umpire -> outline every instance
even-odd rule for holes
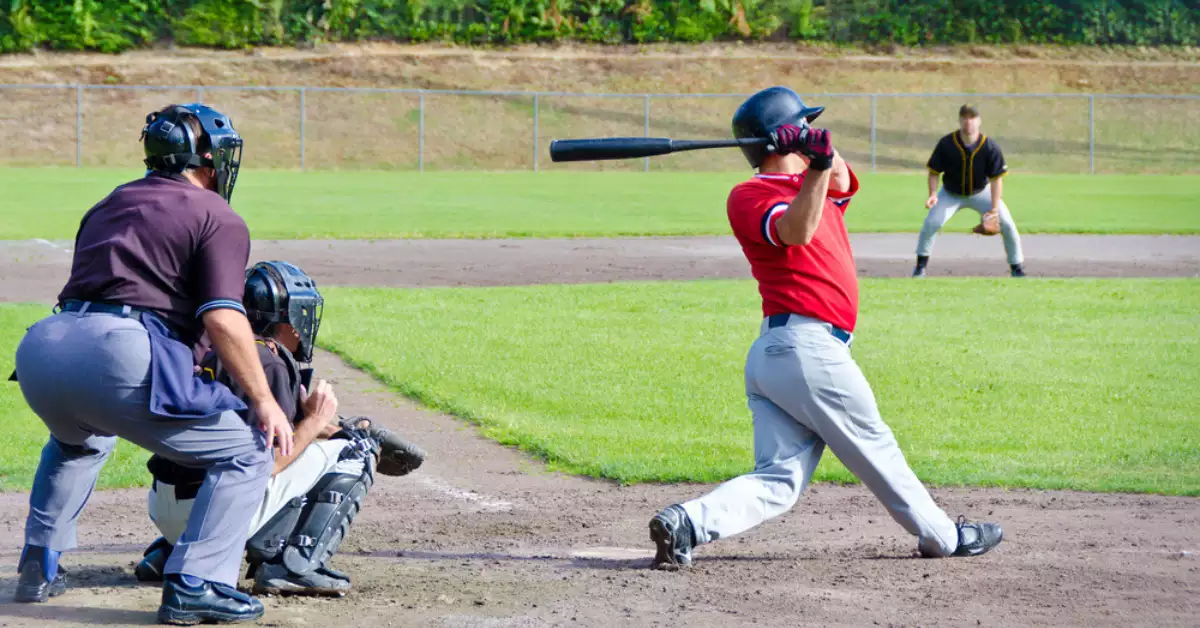
[[[959,110],[959,129],[941,138],[935,147],[927,163],[929,196],[924,207],[929,210],[921,230],[916,251],[917,258],[912,277],[924,277],[937,233],[961,208],[967,207],[981,214],[981,224],[998,222],[1003,238],[1012,277],[1025,277],[1019,232],[1003,200],[1003,179],[1008,171],[1002,151],[995,141],[981,132],[981,123],[978,108],[965,103]],[[940,177],[943,186],[937,188]]]
[[[248,228],[228,204],[237,178],[243,142],[227,116],[204,105],[173,105],[149,115],[142,136],[149,173],[143,178],[118,187],[83,216],[76,238],[71,273],[54,313],[30,328],[16,351],[16,374],[25,400],[51,431],[33,483],[15,601],[42,602],[65,591],[66,582],[58,563],[61,553],[76,546],[76,520],[91,494],[102,466],[120,437],[169,460],[207,472],[185,531],[168,562],[158,621],[173,624],[249,621],[264,614],[261,602],[235,590],[246,532],[270,476],[274,443],[288,456],[292,447],[292,427],[268,388],[241,300],[250,243]],[[193,373],[193,348],[205,331],[235,380],[244,388],[259,420],[256,430],[236,414],[248,407],[223,385],[204,382]]]

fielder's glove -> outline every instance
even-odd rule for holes
[[[834,152],[830,131],[823,129],[811,128],[806,123],[802,125],[782,125],[770,134],[770,138],[777,154],[784,155],[792,153],[799,153],[809,158],[809,168],[818,171],[827,170],[832,167]]]
[[[981,235],[993,236],[1000,233],[1000,222],[998,212],[990,211],[981,216],[981,222],[973,228],[972,232]]]

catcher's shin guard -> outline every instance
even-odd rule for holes
[[[307,495],[307,501],[297,525],[283,545],[280,558],[282,564],[288,571],[298,575],[307,575],[322,567],[339,546],[360,509],[364,498],[373,482],[373,476],[369,463],[361,475],[331,473],[324,475]]]

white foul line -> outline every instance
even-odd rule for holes
[[[437,478],[426,475],[419,476],[419,482],[428,488],[443,495],[451,498],[477,504],[484,512],[506,512],[513,510],[513,504],[505,500],[493,498],[471,491],[455,487]]]

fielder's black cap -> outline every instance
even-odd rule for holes
[[[964,104],[960,107],[959,114],[959,118],[972,118],[979,117],[979,111],[976,105],[972,104]]]

